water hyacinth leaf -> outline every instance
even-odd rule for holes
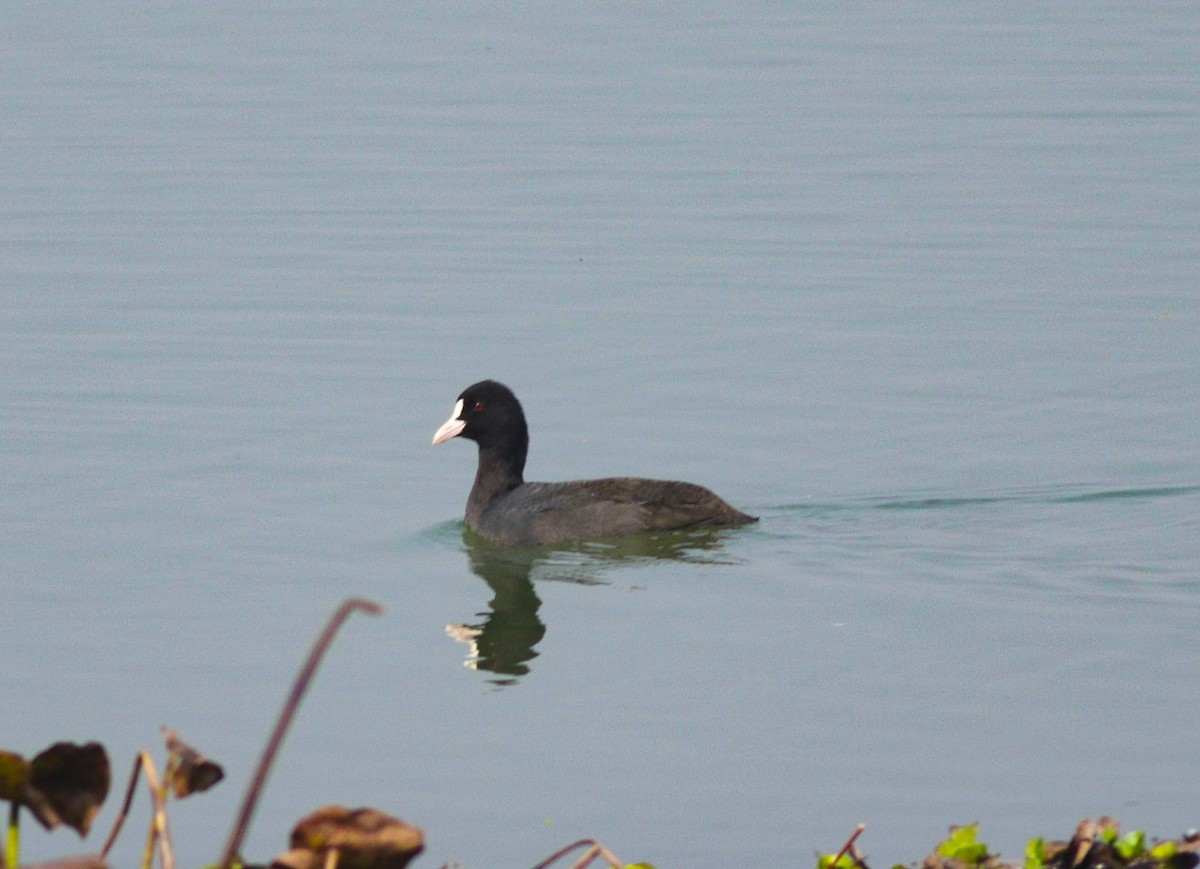
[[[171,766],[171,783],[172,791],[176,799],[182,799],[193,794],[204,792],[219,783],[224,777],[223,769],[220,765],[208,759],[195,749],[178,738],[177,734],[170,730],[164,730],[165,745],[175,761]]]
[[[1037,837],[1029,840],[1026,845],[1025,852],[1024,869],[1041,869],[1044,865],[1046,857],[1045,850],[1045,839],[1041,837]]]
[[[851,869],[856,864],[854,859],[849,853],[844,853],[839,856],[835,854],[825,854],[819,856],[817,865],[818,869]]]
[[[23,802],[46,829],[50,830],[61,823],[74,828],[81,836],[86,836],[91,823],[107,795],[111,779],[108,757],[103,747],[95,741],[81,746],[73,743],[61,742],[53,745],[35,757],[30,764]]]
[[[953,829],[948,839],[939,845],[936,853],[940,856],[959,860],[970,865],[976,865],[987,856],[987,847],[985,843],[977,842],[976,837],[978,824],[971,824]]]
[[[1145,853],[1146,833],[1142,830],[1135,830],[1115,840],[1112,845],[1117,854],[1126,862],[1133,860]]]
[[[1101,817],[1097,822],[1099,829],[1099,837],[1105,842],[1111,845],[1116,840],[1120,834],[1120,822],[1116,819],[1107,815]]]
[[[0,751],[0,799],[12,802],[19,802],[22,797],[28,773],[29,765],[25,759],[17,754],[5,751]]]
[[[1159,860],[1167,860],[1175,856],[1178,852],[1178,847],[1174,841],[1165,841],[1156,845],[1150,849],[1151,856]]]
[[[1160,858],[1163,869],[1195,869],[1200,863],[1200,854],[1195,850],[1188,849],[1186,844],[1181,847],[1180,843],[1170,842],[1165,842],[1153,849],[1154,851],[1163,846],[1174,846],[1168,849],[1172,852]],[[1196,842],[1188,843],[1194,846]]]

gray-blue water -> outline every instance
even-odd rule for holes
[[[228,782],[172,811],[183,866],[216,859],[265,735],[313,636],[342,597],[363,594],[387,607],[384,619],[354,618],[334,647],[278,760],[245,852],[260,861],[283,849],[292,821],[325,802],[375,806],[424,827],[430,851],[417,865],[528,866],[578,836],[596,835],[621,857],[667,867],[804,865],[866,822],[862,846],[876,864],[919,858],[956,822],[982,821],[982,837],[1011,858],[1031,835],[1067,836],[1081,818],[1106,813],[1165,837],[1196,824],[1200,638],[1200,8],[1193,4],[822,4],[761,8],[573,3],[519,7],[448,4],[77,6],[20,3],[8,8],[0,60],[0,624],[0,748],[32,754],[59,738],[105,741],[119,777],[166,723],[227,767]],[[487,375],[510,383],[531,416],[531,479],[637,474],[699,481],[763,520],[752,529],[650,545],[508,556],[465,542],[459,520],[475,468],[473,444],[428,445],[462,387]],[[117,785],[87,844],[25,824],[25,856],[35,860],[98,846],[120,802]],[[133,865],[148,812],[140,797],[115,862]]]

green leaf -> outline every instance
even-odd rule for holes
[[[947,840],[939,845],[936,852],[940,856],[960,860],[970,865],[975,865],[982,861],[987,855],[987,845],[976,840],[978,824],[969,824],[953,830]]]
[[[623,869],[655,869],[654,865],[647,863],[637,863],[633,864],[627,864]]]
[[[1175,856],[1178,851],[1176,843],[1168,840],[1155,845],[1150,851],[1151,856],[1160,860],[1167,860]]]
[[[1145,851],[1146,833],[1142,830],[1135,830],[1112,842],[1113,848],[1123,861],[1129,862],[1143,855]]]
[[[1024,869],[1043,869],[1045,858],[1045,840],[1041,837],[1037,837],[1029,840],[1025,848],[1025,854]]]
[[[820,855],[817,864],[818,869],[851,869],[855,866],[853,858],[848,853],[842,854],[835,864],[834,860],[837,854],[830,854]]]

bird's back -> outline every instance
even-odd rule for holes
[[[526,483],[492,500],[468,523],[478,534],[498,543],[513,545],[533,545],[597,539],[653,531],[675,530],[701,526],[733,526],[753,522],[757,519],[737,510],[707,488],[684,482],[631,477],[616,477],[558,483]]]

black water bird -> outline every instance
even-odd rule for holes
[[[487,540],[503,545],[520,546],[585,541],[653,531],[662,531],[707,526],[738,526],[758,520],[736,509],[707,488],[685,482],[629,477],[621,477],[553,483],[525,482],[523,476],[529,441],[526,419],[520,403],[508,386],[486,379],[467,388],[459,395],[450,418],[433,434],[434,446],[457,436],[476,441],[479,449],[477,474],[467,502],[465,520],[468,527]]]

